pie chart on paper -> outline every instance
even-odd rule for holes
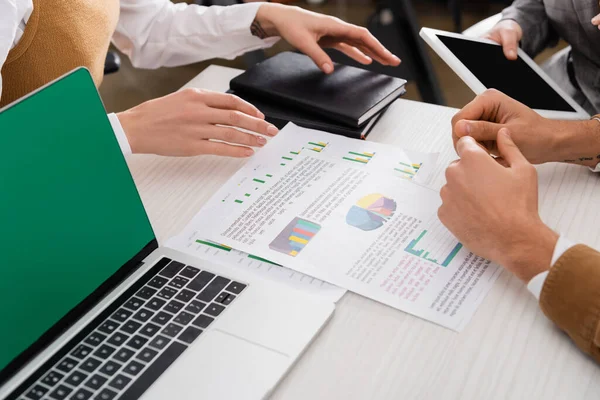
[[[346,223],[351,226],[358,228],[364,231],[371,231],[379,228],[385,224],[394,214],[396,210],[396,202],[392,199],[379,194],[371,194],[360,199],[355,205],[351,207],[346,216]]]

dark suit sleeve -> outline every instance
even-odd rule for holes
[[[532,57],[536,56],[547,47],[555,46],[559,39],[558,35],[553,28],[547,16],[544,4],[542,0],[515,0],[511,6],[503,10],[502,15],[502,20],[511,19],[516,21],[521,27],[523,31],[523,37],[521,41],[521,47],[526,53]]]
[[[584,245],[576,245],[565,252],[554,265],[551,269],[545,281],[540,298],[540,306],[543,312],[561,329],[567,333],[579,348],[600,363],[600,253]]]

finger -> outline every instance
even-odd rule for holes
[[[300,40],[299,43],[303,43],[297,48],[312,59],[315,63],[324,73],[328,74],[332,73],[334,69],[332,60],[326,53],[319,45],[319,44],[309,37],[307,37],[303,40]]]
[[[529,163],[515,144],[510,136],[509,130],[506,128],[502,128],[498,133],[497,142],[498,146],[498,150],[501,156],[510,167],[517,166],[529,165]]]
[[[232,94],[208,91],[203,91],[202,100],[207,106],[224,110],[236,110],[246,114],[254,116],[261,119],[265,118],[264,114],[253,105],[250,103]]]
[[[600,14],[599,14],[595,16],[594,16],[591,21],[593,25],[600,25]]]
[[[501,157],[496,157],[495,160],[498,164],[502,166],[507,168],[510,167],[505,159]]]
[[[387,49],[365,28],[347,24],[338,24],[335,28],[328,30],[328,35],[334,37],[342,42],[347,42],[349,44],[359,48],[366,54],[377,60],[384,65],[389,65],[396,66],[400,64],[400,59],[394,55]]]
[[[230,157],[241,158],[250,157],[255,153],[253,149],[247,147],[231,145],[229,144],[204,140],[200,140],[195,150],[196,155],[207,154]]]
[[[507,105],[515,101],[506,95],[494,89],[489,89],[477,96],[454,116],[452,119],[452,124],[453,128],[458,121],[463,120],[481,120],[499,123],[502,116],[500,112],[503,104]]]
[[[267,141],[264,137],[243,132],[239,130],[232,128],[215,126],[210,133],[210,140],[218,140],[232,144],[243,145],[253,147],[261,147],[265,145]]]
[[[211,111],[210,122],[214,124],[226,125],[251,131],[262,135],[273,136],[277,134],[278,130],[275,126],[264,120],[245,113],[240,111],[232,110],[223,110],[215,109]]]
[[[507,59],[512,60],[516,60],[518,57],[518,51],[517,53],[519,39],[519,35],[515,30],[511,29],[502,29],[499,33],[504,54]]]
[[[349,57],[362,64],[367,65],[372,63],[372,59],[364,53],[357,48],[343,43],[338,43],[332,47],[336,49]]]
[[[492,141],[496,139],[498,132],[504,125],[485,121],[480,121],[460,120],[455,124],[454,131],[457,137],[470,136],[480,143],[487,141]]]
[[[461,159],[461,161],[465,160],[486,158],[487,159],[491,158],[486,150],[482,147],[472,138],[468,136],[466,136],[459,139],[457,143],[456,148],[457,153]]]

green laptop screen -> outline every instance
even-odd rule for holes
[[[93,292],[154,239],[154,234],[97,92],[87,70],[80,69],[0,113],[0,372],[44,333]]]

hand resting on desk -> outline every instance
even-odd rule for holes
[[[254,154],[252,147],[263,147],[266,143],[265,136],[275,136],[279,129],[264,120],[265,116],[256,107],[234,95],[198,89],[187,89],[142,104],[119,114],[118,117],[130,143],[133,153],[148,153],[169,156],[193,156],[207,154],[235,157],[247,157]],[[257,133],[252,135],[234,128],[241,128]]]

